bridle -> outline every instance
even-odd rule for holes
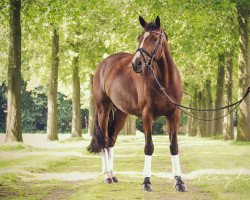
[[[155,31],[150,31],[150,33],[155,33],[160,35],[160,37],[157,44],[154,49],[152,53],[151,54],[147,51],[144,48],[140,47],[137,49],[136,53],[139,51],[143,58],[144,63],[146,67],[148,67],[152,69],[152,61],[153,61],[156,54],[160,46],[161,45],[162,45],[161,54],[162,56],[163,46],[162,38],[163,36],[163,32],[161,29],[161,32]],[[148,56],[148,59],[146,60],[144,53],[145,54]]]

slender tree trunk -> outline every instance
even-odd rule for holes
[[[91,74],[90,77],[90,94],[89,107],[89,111],[88,126],[88,133],[92,135],[94,132],[95,116],[96,111],[96,107],[95,102],[93,96],[93,74]]]
[[[233,77],[232,78],[233,74],[233,50],[228,50],[230,51],[226,52],[225,63],[225,104],[227,105],[232,104],[232,99]],[[233,140],[234,138],[234,132],[233,115],[233,111],[232,113],[228,115],[224,118],[223,135],[224,140]],[[225,110],[225,114],[229,112],[230,110],[230,108]]]
[[[205,96],[206,100],[206,108],[208,109],[212,109],[213,105],[212,97],[211,86],[211,81],[212,80],[208,79],[206,81],[206,93],[205,91],[206,97]],[[213,121],[207,121],[206,124],[206,137],[212,137],[213,135],[213,131],[212,133],[213,127]],[[213,118],[213,113],[211,112],[207,112],[206,114],[207,120],[209,120]]]
[[[48,100],[48,104],[47,123],[47,139],[51,141],[56,140],[58,140],[58,136],[57,119],[57,100],[58,80],[58,75],[59,59],[58,55],[59,51],[59,36],[58,31],[55,27],[53,31],[52,42],[52,58],[50,80],[49,85]]]
[[[238,95],[240,99],[244,94],[246,90],[250,85],[250,58],[249,51],[250,53],[249,40],[249,32],[250,27],[248,27],[250,22],[249,21],[249,12],[243,8],[238,7],[238,14],[239,36],[239,54],[238,61],[239,69],[238,73],[239,81],[239,86]],[[238,114],[238,123],[237,136],[237,140],[244,141],[250,141],[250,95],[248,95],[248,97],[243,101],[239,107]]]
[[[203,137],[207,137],[207,121],[201,120],[200,122],[201,126],[200,131],[201,129],[200,133],[200,136]],[[205,92],[204,89],[201,93],[201,101],[200,105],[202,106],[199,106],[203,109],[204,108],[206,108],[206,101]],[[201,112],[201,117],[199,118],[206,119],[207,119],[207,113],[205,112]]]
[[[191,117],[188,116],[187,120],[188,128],[187,132],[187,136],[192,136],[192,132],[193,122],[193,117],[189,116]],[[189,105],[189,107],[192,107],[193,103],[193,100],[192,100]]]
[[[80,89],[79,70],[79,57],[77,56],[73,58],[73,63],[72,61],[73,67],[73,77],[72,75],[73,81],[73,89],[72,106],[72,122],[71,137],[82,137],[82,130],[81,119],[80,100]]]
[[[217,83],[217,84],[215,100],[215,108],[218,108],[223,106],[223,101],[224,81],[224,77],[225,59],[225,54],[219,54],[218,63]],[[223,117],[222,119],[216,120],[214,122],[213,134],[214,136],[223,134]],[[219,110],[215,112],[214,113],[214,118],[218,118],[223,116],[223,110]]]
[[[22,128],[21,105],[21,86],[20,88],[21,80],[21,27],[20,20],[21,0],[10,0],[10,4],[9,23],[10,27],[9,46],[9,54],[8,77],[8,89],[7,112],[6,136],[5,140],[6,142],[11,141],[22,141]]]
[[[195,136],[197,135],[198,127],[198,120],[194,118],[192,118],[192,126],[191,131],[189,135],[190,136]],[[198,107],[198,92],[196,88],[194,92],[193,106],[196,110]],[[196,114],[197,113],[193,112],[193,115],[196,116]]]
[[[197,93],[197,107],[200,109],[202,109],[202,92],[200,91],[198,92]],[[202,124],[200,120],[197,124],[197,136],[201,137],[202,133]],[[198,112],[198,118],[202,118],[203,117],[202,114],[203,114],[202,112]]]
[[[129,115],[128,116],[126,120],[125,124],[122,130],[121,129],[121,134],[126,135],[135,135],[136,131],[136,123],[135,116]]]

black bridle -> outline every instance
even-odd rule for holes
[[[152,61],[153,61],[156,54],[161,44],[162,46],[161,54],[162,54],[163,48],[163,44],[162,40],[163,34],[161,29],[161,32],[155,31],[150,31],[150,33],[155,33],[160,35],[158,42],[153,51],[151,54],[146,50],[144,48],[140,47],[137,49],[136,54],[139,51],[143,58],[143,59],[145,66],[146,66],[152,69]],[[148,58],[147,61],[144,54],[146,54]]]

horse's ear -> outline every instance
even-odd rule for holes
[[[157,29],[161,28],[160,27],[160,20],[159,16],[157,16],[155,22]]]
[[[145,28],[147,24],[147,22],[140,16],[139,15],[139,20],[142,27]]]

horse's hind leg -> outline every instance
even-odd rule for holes
[[[176,181],[175,187],[177,191],[183,192],[187,191],[187,189],[184,183],[181,178],[181,171],[179,158],[178,151],[177,132],[178,125],[180,117],[180,112],[179,110],[175,110],[170,118],[168,118],[169,124],[169,130],[170,148],[171,156],[172,168],[172,172]]]
[[[116,108],[114,108],[114,114],[113,112],[114,117],[109,126],[108,132],[109,136],[109,147],[108,151],[109,153],[108,157],[109,159],[110,173],[112,177],[113,182],[117,183],[118,181],[114,174],[113,164],[114,150],[114,145],[116,141],[117,137],[119,133],[123,127],[125,123],[127,116],[127,114]]]

